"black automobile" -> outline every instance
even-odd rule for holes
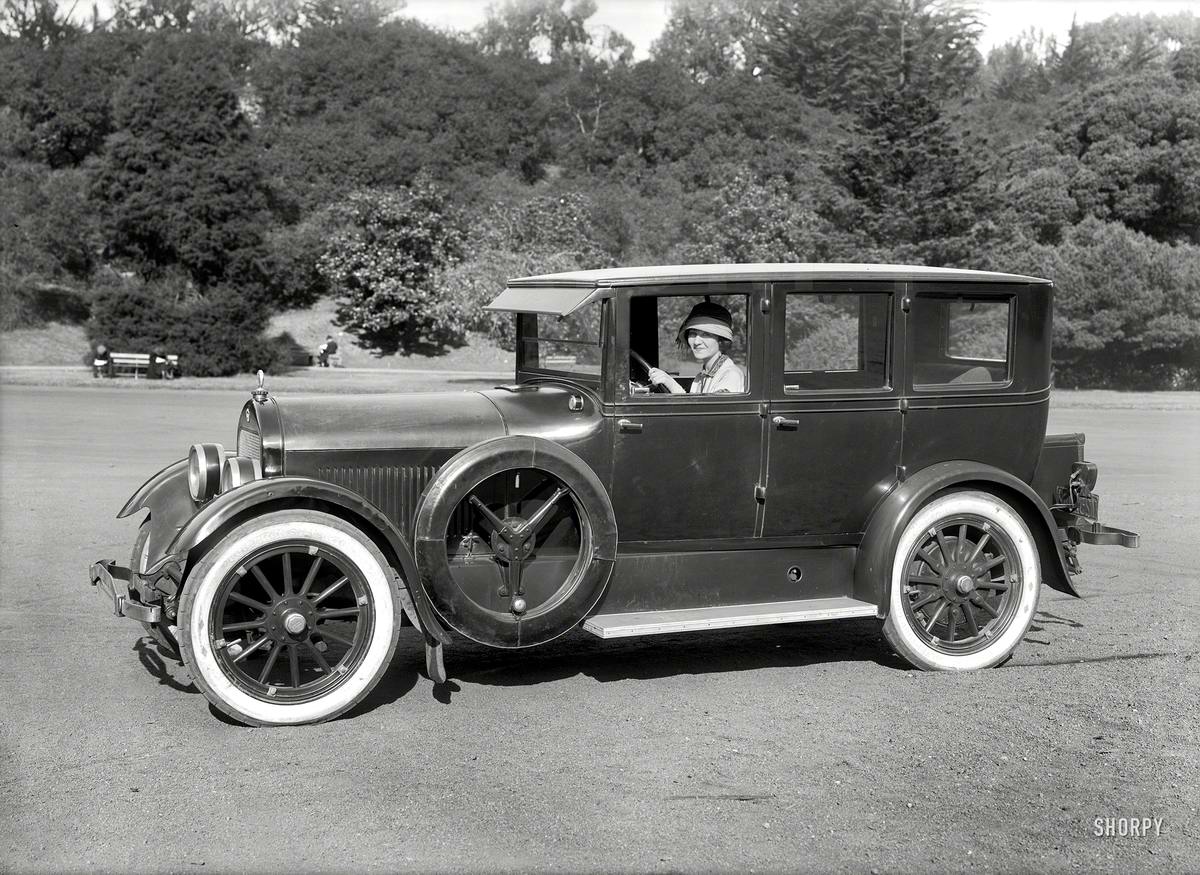
[[[362,699],[387,669],[402,624],[423,633],[429,675],[445,682],[442,649],[458,635],[498,648],[532,647],[579,628],[604,638],[875,616],[894,651],[920,670],[957,670],[993,667],[1011,654],[1031,624],[1042,585],[1073,594],[1079,543],[1137,546],[1137,535],[1098,523],[1097,465],[1084,460],[1083,434],[1047,435],[1053,286],[1047,280],[999,273],[878,265],[759,264],[629,268],[529,277],[511,281],[490,308],[516,314],[516,380],[482,392],[276,398],[260,383],[237,416],[234,451],[203,442],[138,488],[118,516],[144,515],[129,567],[96,562],[90,579],[110,595],[117,614],[141,620],[164,648],[177,652],[214,706],[249,725],[294,724],[332,719]]]

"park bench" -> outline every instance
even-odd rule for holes
[[[121,353],[115,352],[110,354],[110,364],[109,376],[125,376],[130,375],[136,378],[146,375],[149,369],[150,355],[145,353]],[[172,373],[178,374],[179,355],[175,354],[166,355]]]
[[[328,362],[330,367],[337,368],[343,367],[343,361],[340,353],[334,353],[328,357]],[[310,367],[319,366],[318,357],[316,353],[307,353],[307,362]]]

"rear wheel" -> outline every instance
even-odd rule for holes
[[[197,685],[215,706],[237,720],[254,725],[280,725],[319,722],[332,718],[354,706],[373,688],[388,667],[396,645],[399,626],[398,596],[382,553],[360,530],[333,516],[305,509],[271,513],[237,526],[211,549],[187,578],[179,609],[180,649]]]
[[[1020,514],[997,496],[979,491],[962,491],[939,496],[920,510],[902,533],[893,561],[889,609],[883,632],[897,653],[915,667],[925,670],[968,670],[994,666],[1008,658],[1027,632],[1036,610],[1040,586],[1040,565],[1031,534]]]

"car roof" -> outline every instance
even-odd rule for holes
[[[908,281],[935,280],[972,282],[1038,284],[1051,285],[1051,280],[1028,276],[995,272],[923,266],[835,263],[757,263],[753,264],[703,264],[627,267],[578,271],[522,277],[508,280],[508,287],[588,287],[733,281],[874,280]]]

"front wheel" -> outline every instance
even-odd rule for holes
[[[940,496],[921,508],[904,530],[893,558],[888,615],[883,627],[884,635],[898,654],[915,667],[924,670],[969,670],[994,666],[1005,660],[1022,640],[1034,617],[1040,591],[1040,563],[1030,530],[1018,512],[997,496],[979,491],[961,491]]]
[[[362,532],[337,517],[307,509],[270,513],[237,526],[220,540],[189,574],[180,603],[178,630],[181,653],[198,687],[219,710],[250,725],[285,725],[320,722],[344,713],[366,696],[386,671],[396,646],[399,626],[398,595],[382,553]]]

